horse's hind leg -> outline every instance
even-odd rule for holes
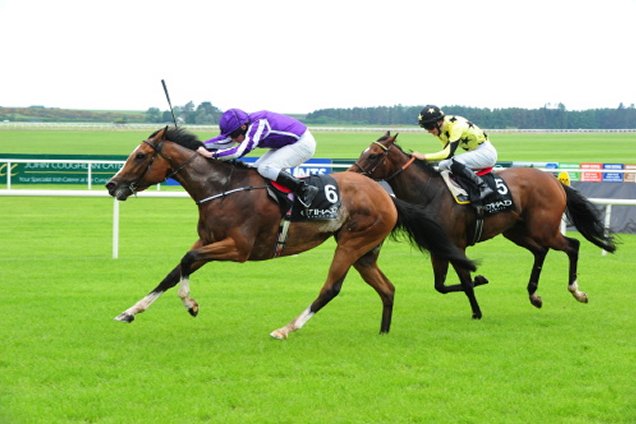
[[[582,303],[588,303],[588,297],[586,293],[579,290],[578,286],[577,277],[578,257],[580,242],[579,240],[567,237],[564,237],[568,244],[564,251],[568,255],[569,261],[568,290],[576,300]]]
[[[539,244],[534,240],[527,236],[525,226],[518,225],[503,233],[504,237],[510,240],[519,246],[529,250],[533,255],[534,259],[530,276],[527,286],[527,290],[531,304],[537,308],[542,308],[542,298],[536,294],[544,261],[549,250],[549,248]]]
[[[530,277],[527,287],[530,302],[534,306],[538,308],[542,308],[542,298],[536,294],[538,287],[540,276],[545,259],[548,252],[548,248],[538,248],[536,249],[531,249],[534,257],[534,260]]]
[[[367,244],[356,248],[348,248],[342,247],[348,243],[341,238],[337,247],[325,282],[317,298],[297,317],[285,326],[275,330],[270,333],[271,336],[279,340],[286,339],[291,332],[298,330],[304,326],[314,315],[335,297],[339,294],[344,280],[348,271],[353,264],[354,258],[362,257],[360,251],[367,252],[373,248]]]
[[[380,334],[388,333],[391,325],[395,287],[377,266],[377,258],[379,254],[379,247],[365,255],[353,264],[354,266],[366,283],[373,287],[380,297],[383,305],[383,310],[380,329]]]
[[[298,330],[304,326],[314,315],[332,299],[337,296],[341,289],[347,271],[345,271],[340,278],[333,280],[329,278],[322,288],[317,298],[298,316],[286,325],[271,332],[269,336],[281,340],[287,339],[290,333]]]

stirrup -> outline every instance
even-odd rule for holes
[[[305,208],[309,207],[316,196],[319,190],[317,187],[310,185],[306,184],[300,191],[302,192],[297,194],[297,199]]]
[[[482,201],[488,197],[494,194],[494,191],[487,185],[485,185],[485,186],[483,189],[479,188],[480,191],[479,196],[480,200]]]

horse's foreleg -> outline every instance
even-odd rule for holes
[[[470,272],[462,268],[458,267],[454,265],[457,274],[461,282],[464,292],[468,299],[471,307],[473,319],[482,319],[482,314],[474,292],[474,287],[473,282],[471,278]]]
[[[448,261],[431,255],[431,260],[434,272],[434,279],[435,289],[439,292],[443,294],[454,292],[464,292],[468,299],[471,307],[473,319],[482,319],[482,314],[474,293],[474,286],[487,284],[488,280],[484,277],[480,275],[475,277],[474,283],[469,271],[459,267],[453,266],[460,280],[460,284],[450,285],[445,284],[448,268]]]
[[[444,259],[431,255],[431,262],[433,267],[434,275],[434,286],[436,290],[440,293],[444,294],[452,292],[457,292],[464,291],[464,287],[460,284],[452,285],[446,285],[445,283],[447,275],[449,260]]]
[[[235,239],[229,238],[204,246],[200,239],[182,259],[180,265],[180,275],[178,295],[181,299],[186,309],[191,316],[196,317],[199,310],[199,304],[190,296],[190,285],[189,276],[209,261],[214,260],[236,260],[238,250],[237,249]]]
[[[175,285],[179,282],[180,270],[180,266],[176,266],[162,281],[162,282],[143,298],[125,311],[118,315],[113,319],[123,322],[131,322],[135,319],[135,315],[143,312],[163,294],[167,290]]]
[[[178,296],[183,302],[184,306],[191,316],[196,317],[199,310],[199,306],[197,302],[190,296],[189,278],[182,275],[179,282]]]
[[[182,263],[173,269],[151,292],[131,307],[117,316],[114,320],[131,323],[134,319],[136,314],[144,312],[153,303],[166,291],[174,286],[181,281],[182,283],[178,293],[191,314],[195,317],[198,310],[198,306],[195,300],[189,297],[189,288],[187,276],[185,280],[185,285],[183,282]],[[188,275],[195,271],[204,263],[192,265],[188,267]],[[200,239],[194,243],[193,248],[200,247],[202,243]]]

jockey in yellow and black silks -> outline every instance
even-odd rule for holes
[[[447,170],[469,181],[478,189],[479,195],[471,200],[478,209],[482,206],[485,198],[494,192],[480,177],[475,174],[474,170],[492,167],[497,163],[497,151],[488,138],[487,134],[475,124],[460,116],[445,115],[439,107],[432,105],[428,105],[423,108],[418,117],[419,125],[441,141],[443,148],[438,152],[423,154],[419,152],[413,152],[413,156],[420,160],[439,161],[439,170]],[[460,147],[463,151],[457,152]]]

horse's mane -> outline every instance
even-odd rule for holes
[[[179,145],[191,150],[195,150],[201,147],[205,147],[202,141],[195,135],[184,128],[178,128],[169,127],[166,131],[166,139],[178,144]],[[240,160],[235,159],[233,160],[224,161],[224,162],[237,168],[249,169],[253,169],[255,168]],[[150,135],[150,138],[154,138],[160,130],[158,130]]]
[[[203,143],[199,140],[197,136],[184,128],[180,128],[168,127],[165,134],[165,138],[184,147],[192,150],[196,150],[200,147],[205,147]],[[229,160],[224,163],[230,164],[238,168],[253,169],[253,167],[239,160]],[[160,130],[156,130],[149,138],[154,138]]]
[[[176,127],[166,127],[165,137],[166,139],[192,150],[196,150],[200,147],[204,146],[203,142],[200,141],[197,136],[183,128]],[[156,130],[150,137],[151,138],[155,137],[160,130]]]

